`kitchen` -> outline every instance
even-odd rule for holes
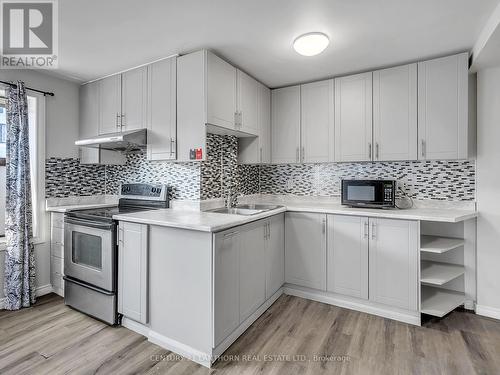
[[[226,35],[233,22],[208,30],[209,20],[181,25],[173,19],[191,13],[188,5],[152,2],[142,8],[133,3],[121,4],[125,15],[118,25],[168,9],[170,21],[185,32],[185,45],[169,34],[141,44],[141,35],[151,37],[155,24],[133,37],[129,29],[121,35],[103,21],[112,10],[105,6],[87,35],[76,15],[85,12],[81,3],[59,5],[60,59],[58,69],[1,69],[8,129],[13,125],[14,96],[26,82],[31,170],[32,237],[26,243],[24,256],[35,258],[27,276],[31,284],[17,287],[30,301],[17,302],[12,267],[17,246],[12,239],[22,233],[11,225],[19,219],[9,199],[5,199],[6,235],[0,255],[4,293],[0,297],[0,368],[3,373],[122,373],[267,372],[428,373],[498,373],[500,315],[497,243],[500,227],[496,213],[495,135],[498,121],[500,6],[496,0],[478,4],[445,1],[376,6],[367,1],[347,6],[337,3],[291,4],[284,8],[270,4],[252,40],[242,30]],[[217,16],[199,1],[196,16],[206,12],[219,19],[247,12],[245,18],[264,14],[247,3],[219,2]],[[16,148],[8,130],[6,159],[7,197],[12,197],[18,166],[11,162]],[[119,45],[127,34],[137,48],[132,55]],[[103,50],[89,46],[100,38],[108,50],[102,59],[93,59]],[[285,12],[279,32],[271,20]],[[406,14],[405,23],[393,13],[396,9]],[[374,11],[377,23],[365,22]],[[411,27],[426,25],[421,35]],[[189,29],[207,31],[203,37]],[[397,28],[404,43],[394,37]],[[83,354],[74,348],[81,341]]]

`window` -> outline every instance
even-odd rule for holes
[[[33,223],[33,234],[35,242],[43,241],[45,232],[42,230],[45,213],[44,200],[45,191],[44,187],[45,183],[44,167],[45,159],[45,99],[43,95],[29,93],[28,94],[28,112],[29,134],[30,158],[30,168],[32,195]],[[6,190],[6,168],[5,164],[6,140],[6,108],[5,89],[0,88],[0,236],[5,236],[5,212]]]

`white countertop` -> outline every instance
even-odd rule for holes
[[[434,207],[430,206],[407,209],[377,209],[353,208],[342,206],[338,201],[331,199],[318,198],[298,199],[279,196],[260,196],[258,197],[248,197],[239,200],[248,203],[265,203],[282,205],[282,208],[250,216],[170,209],[114,215],[113,219],[153,225],[163,226],[202,231],[211,232],[216,232],[264,218],[286,211],[322,213],[381,218],[426,221],[447,222],[454,223],[478,217],[478,212],[471,209],[465,209],[460,205],[456,208],[449,204],[444,204],[445,207]]]
[[[64,213],[69,211],[98,208],[112,207],[118,205],[118,197],[111,195],[97,195],[95,196],[86,196],[78,197],[78,196],[59,198],[48,198],[46,201],[46,211],[51,212],[55,212]]]
[[[278,214],[286,211],[286,207],[281,207],[276,209],[253,215],[239,215],[197,211],[173,209],[162,209],[156,210],[114,215],[112,219],[152,225],[171,227],[208,232],[216,232]]]

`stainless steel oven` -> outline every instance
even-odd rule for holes
[[[65,247],[64,268],[66,276],[79,280],[83,280],[92,286],[112,292],[116,291],[116,281],[114,277],[117,265],[116,238],[116,223],[112,222],[108,223],[92,221],[84,219],[67,217],[65,221],[65,233],[64,237]]]
[[[119,213],[127,213],[169,207],[169,189],[166,185],[150,184],[123,184],[120,189],[119,206],[72,211],[65,214],[64,255],[64,269],[65,303],[78,310],[113,325],[119,323],[119,315],[117,311],[117,297],[118,289],[117,282],[118,268],[117,223],[112,217]]]

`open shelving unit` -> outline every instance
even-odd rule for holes
[[[465,258],[466,241],[465,236],[465,225],[461,223],[428,223],[421,227],[420,246],[420,283],[421,287],[420,300],[420,312],[441,318],[466,302],[465,284],[466,275]]]

